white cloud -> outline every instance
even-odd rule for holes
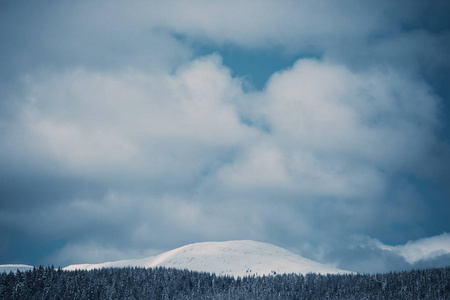
[[[129,176],[171,177],[175,180],[185,180],[192,176],[196,176],[228,151],[243,141],[252,131],[240,122],[238,114],[231,104],[235,97],[241,97],[240,81],[231,78],[229,70],[222,66],[219,56],[209,56],[195,61],[177,70],[175,74],[160,73],[156,75],[150,75],[131,70],[112,74],[94,73],[81,70],[71,71],[58,76],[51,76],[32,84],[29,100],[24,109],[22,119],[24,130],[32,139],[35,148],[39,148],[71,173],[89,176],[108,176],[112,174],[125,174]]]
[[[290,190],[303,195],[342,197],[374,197],[383,195],[387,184],[385,173],[407,170],[421,163],[427,155],[427,146],[432,143],[435,126],[438,100],[425,85],[390,71],[353,72],[341,66],[313,60],[299,60],[292,68],[273,75],[263,92],[252,95],[252,101],[259,104],[255,106],[249,118],[264,119],[270,128],[269,132],[262,132],[257,138],[242,144],[243,150],[235,162],[224,167],[218,177],[229,185],[239,189],[269,189]]]
[[[222,180],[228,186],[235,188],[251,189],[264,187],[269,188],[272,186],[279,187],[287,187],[289,183],[289,177],[285,169],[282,152],[274,145],[269,145],[262,142],[247,150],[241,159],[223,168],[219,171],[219,180]]]
[[[450,234],[446,233],[441,234],[436,236],[428,237],[413,241],[409,241],[404,245],[391,246],[383,244],[379,242],[377,244],[378,247],[383,250],[391,251],[400,255],[405,258],[408,263],[413,264],[419,261],[424,260],[428,260],[433,259],[446,254],[450,254]]]
[[[170,1],[158,2],[155,6],[153,2],[150,7],[157,7],[163,12],[156,17],[157,21],[177,32],[198,38],[206,38],[219,43],[231,42],[246,47],[266,47],[276,45],[281,45],[290,48],[303,48],[314,47],[316,43],[321,46],[327,41],[332,44],[337,38],[348,37],[354,38],[365,35],[377,29],[385,27],[389,24],[386,16],[357,1],[345,1],[338,4],[332,1],[324,1],[312,3],[307,1],[248,1],[244,3],[240,1],[213,2],[200,0],[201,1],[179,1],[175,3]]]
[[[367,159],[370,163],[385,165],[402,165],[398,158],[400,152],[404,153],[407,148],[418,149],[417,152],[410,152],[401,160],[416,160],[421,154],[424,143],[436,125],[437,99],[426,85],[393,72],[352,72],[342,66],[307,60],[299,60],[291,70],[275,74],[268,83],[267,92],[268,101],[265,112],[275,135],[296,145],[302,145],[319,153],[333,152],[333,155],[350,154],[355,158]]]
[[[418,1],[413,1],[406,6],[397,1],[380,1],[376,3],[363,3],[353,0],[347,0],[337,3],[329,0],[317,2],[288,0],[278,1],[271,0],[229,1],[214,1],[197,0],[193,1],[134,1],[127,3],[120,1],[78,1],[73,3],[53,4],[40,11],[39,22],[32,23],[38,33],[46,31],[50,34],[29,37],[29,40],[41,42],[59,56],[65,53],[71,54],[67,59],[80,56],[87,60],[92,59],[92,55],[97,59],[90,62],[96,65],[99,61],[113,65],[127,63],[155,68],[176,66],[189,58],[190,52],[186,46],[171,37],[172,32],[190,41],[212,42],[219,44],[231,44],[250,49],[280,47],[285,51],[293,53],[304,52],[321,55],[360,58],[363,53],[359,53],[362,48],[371,55],[385,55],[387,52],[370,51],[377,46],[378,37],[386,38],[403,45],[401,26],[405,20],[413,23],[417,15],[417,7],[424,6]],[[411,49],[420,49],[420,40],[412,40]],[[443,39],[425,34],[438,44]],[[105,46],[113,50],[103,54],[101,50]],[[395,47],[390,53],[395,53],[399,47]],[[392,47],[381,44],[380,48]]]
[[[148,241],[166,240],[178,234],[171,228],[165,236],[151,230],[156,222],[146,222],[146,216],[135,212],[140,210],[172,220],[173,226],[183,227],[185,237],[233,237],[247,220],[230,211],[222,216],[227,207],[243,201],[243,212],[255,211],[245,232],[262,237],[267,224],[258,214],[266,215],[264,210],[255,209],[259,199],[270,208],[275,203],[308,203],[303,207],[293,207],[305,230],[297,230],[302,237],[312,234],[310,228],[315,221],[306,215],[321,209],[321,199],[350,201],[342,204],[332,203],[335,221],[355,213],[360,214],[342,225],[343,230],[348,230],[352,224],[369,229],[376,225],[371,207],[378,205],[380,210],[397,205],[377,200],[389,194],[391,173],[414,170],[414,165],[423,162],[436,125],[436,99],[425,85],[392,71],[352,71],[343,66],[315,60],[300,60],[290,69],[274,74],[262,92],[243,92],[239,79],[233,78],[218,55],[202,57],[180,67],[174,72],[145,73],[131,69],[109,74],[84,70],[75,70],[31,80],[28,99],[13,130],[15,143],[29,160],[47,162],[40,171],[58,169],[60,174],[102,183],[107,193],[124,195],[124,207],[90,197],[66,199],[56,211],[75,209],[82,218],[71,226],[59,228],[68,232],[85,227],[88,222],[105,222],[117,215],[122,222],[133,219],[128,229],[133,233],[125,238],[139,244],[135,236],[144,236],[142,245],[148,245]],[[207,230],[202,227],[208,222],[230,230]],[[400,203],[399,211],[409,211],[410,199]],[[76,203],[91,206],[92,210],[73,207]],[[406,218],[400,222],[408,222],[414,217],[405,212]],[[263,119],[268,129],[255,125]],[[98,208],[111,205],[111,211]],[[36,214],[37,220],[46,214]]]

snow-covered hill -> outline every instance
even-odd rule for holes
[[[85,269],[89,270],[98,268],[117,267],[136,266],[148,268],[162,266],[170,268],[186,269],[214,273],[218,275],[243,276],[252,275],[265,275],[285,273],[298,273],[343,274],[352,272],[341,270],[313,261],[292,253],[282,248],[270,244],[253,241],[245,240],[243,241],[209,242],[192,244],[175,249],[161,254],[157,256],[140,259],[101,263],[99,264],[85,264],[71,265],[63,269],[66,270]]]
[[[22,271],[26,271],[34,268],[33,267],[33,266],[18,264],[7,264],[3,265],[0,265],[0,273],[3,272],[9,273],[10,271],[15,272],[18,270]]]

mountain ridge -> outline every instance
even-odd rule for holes
[[[241,276],[253,276],[272,275],[286,273],[298,273],[305,274],[309,273],[326,274],[347,274],[352,272],[338,269],[334,267],[319,263],[288,251],[288,250],[270,244],[248,240],[239,240],[237,241],[215,242],[205,242],[190,244],[162,253],[162,254],[141,259],[134,259],[109,262],[94,264],[78,264],[65,267],[64,270],[86,269],[87,270],[112,267],[143,267],[147,268],[162,267],[192,270],[213,273],[217,275]]]

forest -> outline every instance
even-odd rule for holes
[[[158,268],[149,269],[141,268],[109,268],[90,270],[65,271],[59,268],[41,266],[25,272],[20,271],[0,274],[0,299],[450,299],[450,267],[378,274],[326,275],[309,274],[305,275],[287,274],[268,276],[237,277],[219,276],[208,273],[174,269]]]

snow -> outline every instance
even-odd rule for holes
[[[0,265],[0,273],[4,272],[8,273],[12,271],[12,272],[16,272],[18,270],[22,271],[26,271],[34,268],[33,266],[20,264],[7,264],[3,265]]]
[[[68,270],[84,269],[88,270],[111,267],[144,267],[149,268],[162,266],[162,267],[192,270],[213,273],[217,275],[242,276],[256,275],[256,276],[280,274],[285,273],[297,273],[305,274],[309,273],[328,274],[340,274],[353,273],[348,271],[342,270],[310,260],[279,247],[270,244],[247,240],[241,241],[213,242],[196,243],[184,246],[161,254],[157,256],[142,259],[126,260],[96,264],[85,264],[71,265],[63,269]]]

